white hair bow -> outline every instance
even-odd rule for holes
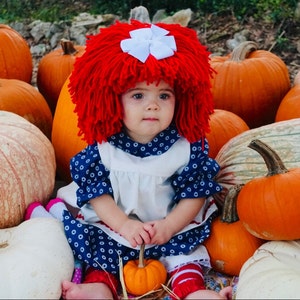
[[[150,54],[154,56],[157,60],[172,56],[177,49],[174,36],[166,36],[170,32],[153,24],[152,24],[150,28],[143,28],[130,31],[131,38],[127,39],[121,41],[120,45],[123,52],[126,52],[139,60],[144,63],[147,59]]]

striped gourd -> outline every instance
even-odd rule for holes
[[[243,184],[254,178],[265,176],[267,173],[267,168],[265,162],[259,154],[248,147],[249,143],[254,139],[260,139],[274,149],[282,159],[284,164],[288,169],[294,167],[300,167],[300,118],[277,122],[270,124],[246,131],[236,136],[227,142],[220,150],[215,158],[221,168],[215,179],[219,183],[223,186],[223,191],[220,193],[214,196],[218,204],[222,206],[225,197],[230,187],[239,184]]]

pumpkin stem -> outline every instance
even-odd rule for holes
[[[277,153],[270,147],[266,144],[264,143],[260,140],[256,139],[257,140],[252,140],[248,146],[250,148],[256,151],[261,155],[265,162],[268,169],[268,173],[267,173],[266,177],[271,176],[278,174],[282,174],[288,172],[288,170],[284,165],[281,159]]]
[[[145,266],[144,260],[144,256],[145,244],[143,243],[140,247],[139,257],[138,268],[144,268]]]
[[[63,39],[60,40],[61,47],[63,51],[63,55],[74,55],[79,51],[77,50],[76,50],[72,42],[69,40],[63,38]]]
[[[237,185],[230,187],[226,196],[224,200],[221,217],[220,220],[223,222],[229,223],[233,223],[239,220],[236,204],[238,195],[244,184],[237,184]]]
[[[9,246],[8,242],[6,241],[0,244],[0,248],[5,248]]]
[[[238,46],[234,48],[231,54],[230,60],[233,61],[242,61],[246,59],[249,55],[252,52],[258,49],[258,44],[252,41],[247,41],[240,43]]]

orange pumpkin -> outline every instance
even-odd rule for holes
[[[33,66],[31,53],[28,45],[25,39],[16,31],[8,25],[0,24],[0,47],[1,51],[0,60],[0,78],[13,79],[18,79],[30,83],[32,76]]]
[[[14,79],[0,79],[0,110],[10,111],[19,115],[23,117],[38,127],[49,139],[51,138],[52,122],[52,115],[48,105],[46,101],[42,95],[38,91],[38,90],[28,83],[20,80]]]
[[[290,82],[288,68],[280,58],[269,51],[259,50],[256,43],[247,41],[242,43],[234,49],[230,55],[226,56],[211,56],[211,66],[217,72],[212,80],[212,90],[215,106],[217,108],[230,111],[241,117],[248,125],[251,128],[259,127],[274,122],[277,110],[282,99],[290,88]]]
[[[238,276],[242,266],[254,253],[256,250],[264,241],[254,236],[247,231],[238,217],[236,210],[236,199],[239,192],[243,185],[238,185],[231,188],[226,196],[221,216],[215,219],[212,224],[210,236],[204,243],[210,256],[211,264],[214,270],[233,276]]]
[[[293,87],[289,90],[282,100],[277,111],[275,119],[276,122],[292,119],[296,118],[300,118],[300,72],[298,72],[295,77],[294,79],[294,83]]]
[[[69,183],[71,179],[69,166],[71,158],[80,151],[87,146],[87,143],[81,139],[78,135],[79,130],[77,126],[77,116],[74,112],[75,106],[72,101],[69,93],[68,86],[69,80],[67,79],[63,86],[58,100],[56,109],[53,120],[52,133],[52,143],[55,149],[57,169],[57,173],[62,180]]]
[[[72,42],[63,38],[61,41],[61,48],[53,50],[44,56],[40,61],[38,66],[37,77],[37,87],[48,103],[52,113],[54,113],[60,92],[63,85],[72,71],[74,63],[77,57],[81,56],[85,50],[85,46],[78,45],[74,46]]]
[[[252,234],[260,238],[268,240],[295,240],[300,238],[300,208],[299,204],[300,184],[300,167],[286,169],[282,161],[276,152],[266,144],[259,140],[254,140],[249,144],[249,148],[253,149],[259,153],[263,158],[266,164],[268,171],[267,176],[255,178],[246,183],[239,193],[237,201],[237,209],[239,218],[247,230]]]
[[[235,114],[231,112],[225,110],[219,109],[215,109],[213,114],[210,115],[210,132],[206,135],[209,145],[209,157],[215,158],[221,148],[227,142],[233,137],[249,129],[249,128],[245,121]]]
[[[126,263],[123,269],[124,280],[127,292],[133,295],[138,296],[143,295],[151,291],[154,291],[162,287],[160,286],[165,283],[167,278],[167,272],[164,266],[160,261],[153,259],[144,259],[144,249],[145,245],[143,244],[141,247],[139,256],[139,260],[131,260]]]
[[[48,138],[35,126],[19,115],[6,111],[0,111],[0,184],[1,188],[0,199],[0,209],[1,213],[0,224],[0,228],[6,228],[19,225],[23,221],[25,210],[28,205],[34,201],[39,201],[45,204],[49,200],[54,188],[56,168],[54,150],[52,145]]]

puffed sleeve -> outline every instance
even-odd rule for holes
[[[221,191],[222,187],[218,183],[213,180],[220,168],[216,161],[208,156],[208,151],[209,147],[206,139],[204,142],[204,148],[201,140],[191,144],[191,151],[190,160],[188,164],[179,174],[175,174],[172,178],[172,185],[174,189],[175,193],[173,200],[177,203],[182,199],[189,198],[200,198],[207,197],[211,195]]]
[[[70,168],[72,179],[76,182],[79,187],[77,191],[77,204],[80,208],[90,200],[96,197],[100,196],[104,194],[108,194],[113,195],[111,184],[109,178],[109,170],[103,165],[98,148],[97,143],[92,144],[94,145],[89,145],[84,149],[72,158],[70,164]]]

